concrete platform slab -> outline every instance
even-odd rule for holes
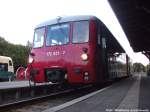
[[[85,96],[82,97],[72,101],[66,103],[62,105],[45,110],[44,112],[87,112],[130,112],[149,112],[150,110],[150,77],[145,76],[141,75],[135,75],[135,76],[128,78],[112,85],[112,86],[100,91],[98,91],[94,94],[92,96],[91,94],[89,98],[85,98]]]
[[[0,82],[0,90],[3,89],[16,88],[25,87],[29,86],[29,81],[14,81],[10,82]],[[36,86],[48,84],[52,84],[50,83],[37,83]]]

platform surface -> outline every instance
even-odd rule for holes
[[[0,90],[3,89],[17,88],[24,87],[28,87],[29,85],[29,81],[12,81],[10,82],[0,82]],[[48,84],[51,84],[49,83],[36,83],[36,86]],[[33,86],[33,83],[32,84]]]
[[[150,110],[150,77],[149,77],[144,74],[136,74],[136,75],[116,83],[105,89],[96,93],[96,94],[85,99],[86,98],[79,98],[73,101],[68,102],[62,105],[45,110],[44,112],[87,112],[149,112]]]

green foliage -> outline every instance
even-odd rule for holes
[[[146,69],[149,70],[150,68],[150,64],[148,64],[147,66],[146,64]]]
[[[145,66],[143,64],[139,63],[134,63],[133,66],[133,71],[136,72],[145,72],[146,70]]]
[[[14,63],[15,70],[20,66],[24,66],[24,68],[27,64],[27,60],[30,50],[30,46],[28,46],[30,44],[25,45],[27,46],[20,45],[15,45],[8,42],[3,38],[0,37],[0,55],[3,56],[8,56],[12,58]]]

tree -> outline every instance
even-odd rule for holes
[[[145,72],[146,70],[145,71],[145,66],[143,64],[139,63],[134,63],[133,66],[133,71],[136,72]]]
[[[0,37],[0,55],[4,56],[8,56],[12,58],[14,63],[14,66],[15,70],[20,66],[26,67],[27,63],[27,59],[31,48],[31,45],[30,47],[28,43],[27,46],[19,45],[12,44],[6,41],[4,38]]]

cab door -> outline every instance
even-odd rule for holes
[[[108,75],[109,77],[108,72],[108,60],[107,45],[107,41],[108,35],[106,27],[102,24],[101,25],[101,31],[100,29],[101,36],[101,52],[102,66],[102,73],[103,73],[102,77],[103,81],[109,80],[108,79]]]
[[[97,38],[96,53],[96,73],[98,82],[103,83],[108,77],[107,70],[108,70],[107,66],[108,68],[107,55],[107,50],[106,37],[108,37],[104,34],[106,33],[103,25],[100,21],[98,21],[97,28]]]

